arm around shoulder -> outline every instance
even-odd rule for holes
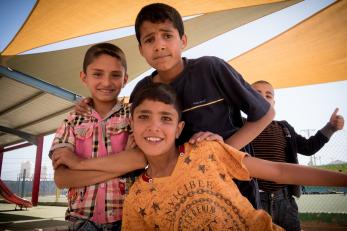
[[[117,177],[117,175],[115,174],[98,171],[86,171],[72,170],[64,166],[58,166],[54,171],[54,181],[58,188],[63,188],[82,187],[95,184],[100,183],[113,178]]]
[[[146,168],[147,162],[143,153],[143,152],[138,149],[129,149],[113,155],[109,155],[105,157],[93,158],[89,159],[85,159],[81,161],[78,167],[79,170],[91,170],[102,171],[111,173],[115,174],[119,176],[135,170]]]
[[[273,119],[275,115],[275,111],[273,107],[271,106],[270,106],[266,114],[258,120],[253,122],[247,121],[245,123],[236,133],[224,141],[228,144],[237,149],[241,149],[242,148],[248,144],[253,140],[270,124]]]

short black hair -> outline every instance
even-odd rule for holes
[[[259,80],[255,82],[250,85],[259,84],[267,84],[271,86],[272,86],[272,84],[265,80]]]
[[[117,46],[113,44],[109,43],[99,43],[90,47],[87,51],[84,58],[83,65],[83,70],[85,74],[87,69],[87,68],[94,60],[96,58],[103,54],[106,54],[113,57],[117,58],[121,63],[125,70],[126,73],[127,71],[127,64],[125,55],[123,51]]]
[[[172,23],[174,27],[178,30],[181,39],[184,34],[184,27],[182,18],[178,11],[174,8],[166,4],[160,3],[154,3],[145,6],[141,9],[136,18],[135,23],[135,27],[136,37],[139,43],[140,44],[141,44],[140,39],[141,35],[140,32],[140,28],[144,21],[149,21],[152,23],[162,23],[168,20]]]
[[[132,99],[131,108],[131,115],[133,115],[135,108],[139,106],[143,101],[148,100],[155,101],[174,106],[178,114],[179,121],[181,119],[181,115],[182,109],[181,105],[177,97],[177,95],[175,91],[170,85],[161,83],[151,83],[138,91],[135,95],[133,101]]]

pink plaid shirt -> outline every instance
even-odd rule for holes
[[[73,112],[69,114],[62,124],[57,130],[51,149],[50,154],[57,148],[65,147],[69,147],[79,156],[85,158],[95,158],[117,153],[123,150],[127,141],[129,129],[129,118],[130,114],[128,105],[122,102],[118,102],[103,120],[96,111],[92,110],[91,116],[85,116],[77,115]],[[114,222],[122,219],[122,210],[125,194],[129,187],[133,181],[127,178],[115,178],[105,182],[80,188],[70,188],[68,194],[68,209],[66,213],[66,218],[73,216],[91,220],[97,223],[101,224]]]

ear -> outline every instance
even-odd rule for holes
[[[177,126],[176,134],[175,135],[176,139],[179,138],[180,135],[183,130],[185,124],[184,121],[180,121]]]
[[[80,71],[80,78],[83,83],[86,84],[86,73],[84,71]]]
[[[143,55],[142,48],[141,44],[138,44],[139,51],[141,55],[142,57]]]
[[[133,127],[134,121],[133,123],[133,118],[134,117],[130,116],[130,121],[129,119],[130,126],[132,131],[134,131],[134,125]]]
[[[181,48],[182,50],[186,48],[187,44],[187,38],[186,34],[183,34],[181,40]]]
[[[128,80],[128,74],[125,74],[124,77],[122,87],[123,88],[126,84]]]

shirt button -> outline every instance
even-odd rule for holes
[[[101,188],[105,188],[105,183],[101,183],[100,186]]]

